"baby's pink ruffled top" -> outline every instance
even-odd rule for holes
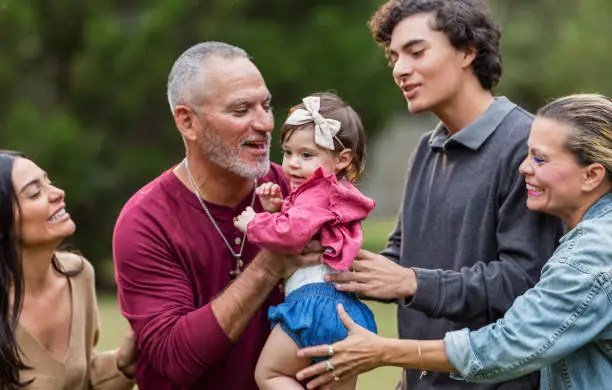
[[[259,212],[248,225],[247,236],[250,241],[262,248],[278,253],[299,254],[318,232],[321,243],[326,249],[323,255],[323,261],[335,270],[346,271],[356,256],[361,246],[363,238],[361,223],[375,207],[375,201],[362,194],[355,186],[345,179],[339,181],[334,174],[327,174],[319,167],[310,179],[298,187],[284,200],[279,213]]]

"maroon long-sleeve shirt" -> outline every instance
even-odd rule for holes
[[[125,205],[117,221],[113,238],[113,250],[121,311],[134,329],[139,356],[136,368],[136,379],[141,390],[200,389],[257,389],[254,379],[254,368],[270,329],[267,313],[268,306],[281,302],[281,292],[274,288],[267,301],[254,316],[245,331],[235,343],[231,342],[220,327],[211,310],[210,303],[230,282],[230,273],[236,266],[235,260],[194,194],[177,179],[172,170],[168,170],[137,192]],[[239,252],[242,235],[233,225],[233,219],[251,203],[252,192],[235,209],[208,203],[208,208],[235,252]],[[269,173],[259,183],[270,181],[280,184],[284,195],[288,194],[288,186],[280,167],[273,164]],[[244,246],[243,258],[247,266],[259,249],[247,241]],[[263,211],[257,198],[254,207],[256,211]]]

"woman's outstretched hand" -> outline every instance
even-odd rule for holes
[[[352,377],[375,368],[383,364],[382,359],[384,349],[385,339],[361,327],[354,322],[345,311],[342,304],[338,304],[337,312],[348,331],[347,338],[331,345],[322,345],[304,348],[298,351],[299,357],[329,357],[328,360],[316,363],[300,371],[296,375],[297,379],[301,381],[311,378],[307,385],[307,389],[314,389],[320,386],[331,383],[337,380]]]

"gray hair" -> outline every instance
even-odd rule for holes
[[[183,52],[175,62],[168,77],[167,91],[168,100],[172,113],[178,103],[189,97],[190,89],[194,84],[195,79],[199,77],[202,72],[202,66],[204,62],[213,58],[223,58],[227,59],[238,58],[243,58],[250,59],[246,51],[238,47],[222,42],[209,41],[196,44]]]

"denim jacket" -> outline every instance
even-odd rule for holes
[[[560,245],[543,268],[539,283],[516,300],[503,318],[492,324],[475,331],[465,329],[447,333],[444,340],[446,352],[450,361],[460,374],[452,377],[473,382],[487,383],[505,381],[541,369],[541,389],[601,389],[612,388],[612,193],[608,193],[591,206],[580,223],[561,238]]]

